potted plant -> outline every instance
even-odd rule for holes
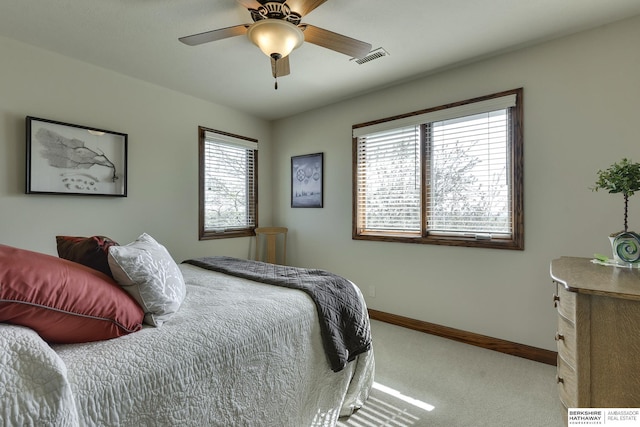
[[[614,258],[614,260],[626,263],[636,263],[640,262],[640,236],[634,232],[628,232],[628,200],[636,191],[640,191],[640,163],[634,163],[625,158],[619,162],[615,163],[608,168],[597,172],[597,181],[591,191],[597,191],[600,189],[606,190],[610,193],[622,193],[624,200],[624,228],[622,232],[613,233],[610,237]]]

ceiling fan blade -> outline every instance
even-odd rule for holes
[[[307,24],[300,24],[300,27],[303,31],[305,41],[332,50],[336,51],[355,58],[360,59],[367,55],[371,50],[371,44],[364,42],[327,30]]]
[[[290,74],[290,69],[289,56],[288,56],[275,60],[272,56],[271,58],[272,74],[274,78],[281,77],[285,76]]]
[[[286,0],[286,4],[289,6],[292,11],[297,13],[303,16],[307,15],[309,13],[319,6],[326,2],[328,0]]]
[[[246,34],[249,24],[244,24],[235,26],[223,28],[179,38],[182,43],[192,46],[198,45],[222,39]]]
[[[236,0],[239,4],[248,9],[258,9],[261,5],[258,1],[254,0]]]

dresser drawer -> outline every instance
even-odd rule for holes
[[[558,354],[557,363],[557,382],[560,399],[563,405],[568,408],[578,407],[578,394],[577,375],[575,370]]]
[[[556,306],[560,315],[566,318],[571,322],[575,323],[576,319],[576,305],[577,293],[573,292],[567,291],[562,284],[556,284],[557,292],[554,298],[556,303]]]
[[[577,369],[577,363],[576,359],[577,349],[576,329],[575,325],[562,316],[558,316],[558,321],[557,330],[555,338],[557,345],[557,349],[558,353],[574,370]]]

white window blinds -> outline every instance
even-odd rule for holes
[[[353,135],[356,140],[356,218],[358,233],[382,233],[413,236],[430,235],[464,236],[481,239],[508,238],[512,235],[511,140],[510,109],[516,105],[516,94],[508,95],[387,120],[353,128]]]
[[[353,129],[353,136],[354,138],[398,128],[427,123],[452,119],[490,111],[504,109],[516,106],[516,94],[510,94],[501,97],[491,98],[481,101],[432,110],[425,112],[406,115],[358,127]]]
[[[258,143],[253,141],[239,138],[225,134],[205,131],[204,146],[204,231],[213,232],[218,232],[255,227],[256,223],[256,197],[255,172]]]
[[[469,233],[482,235],[511,234],[511,203],[509,187],[508,124],[507,110],[503,109],[474,115],[431,123],[429,127],[430,133],[427,142],[430,160],[427,167],[426,182],[429,196],[427,224],[426,228],[428,232],[455,233]]]
[[[421,217],[420,162],[420,142],[418,126],[410,126],[376,133],[359,138],[357,154],[357,199],[360,227],[368,231],[407,232],[419,233]]]

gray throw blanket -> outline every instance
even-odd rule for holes
[[[369,350],[371,346],[371,338],[369,318],[365,305],[351,282],[344,278],[323,270],[301,268],[221,256],[184,260],[184,262],[203,268],[259,282],[301,290],[307,293],[315,303],[319,318],[324,348],[333,371],[337,372],[341,370],[358,355]]]

